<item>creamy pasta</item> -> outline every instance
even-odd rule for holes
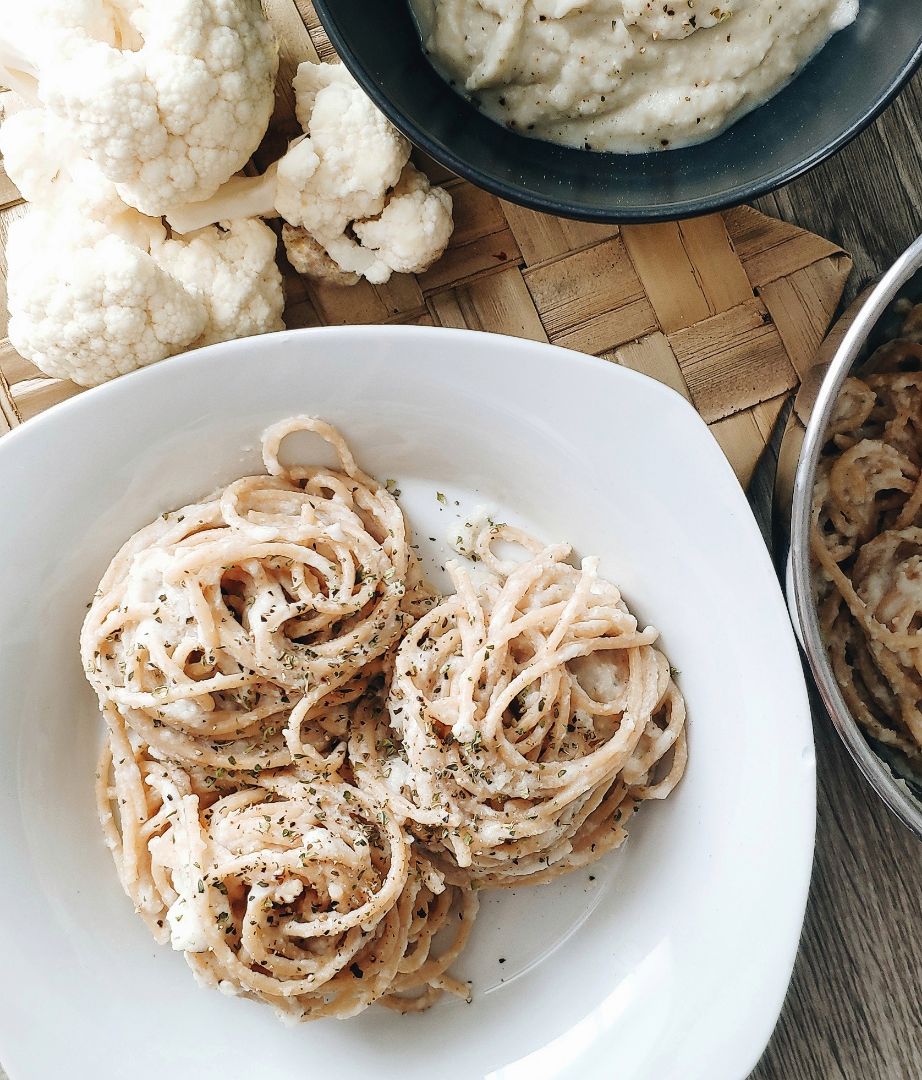
[[[157,940],[183,953],[201,984],[268,1004],[286,1021],[350,1017],[375,1003],[403,1013],[428,1008],[444,991],[469,1000],[471,987],[451,972],[472,932],[481,888],[538,883],[593,861],[625,840],[628,819],[644,800],[666,797],[681,777],[686,762],[685,705],[652,628],[641,627],[591,557],[574,568],[567,545],[546,546],[508,527],[490,527],[471,541],[471,564],[450,566],[455,593],[440,599],[428,590],[412,552],[409,528],[394,494],[358,468],[341,434],[320,419],[297,417],[269,427],[262,440],[266,474],[246,477],[141,529],[115,555],[88,610],[81,637],[82,659],[107,727],[96,783],[99,818],[123,888]],[[318,434],[337,451],[338,468],[284,466],[278,453],[285,436],[302,430]],[[499,541],[517,546],[524,558],[504,561],[496,552]]]
[[[916,773],[922,768],[922,535],[922,304],[904,310],[899,336],[881,346],[857,373],[845,381],[826,434],[826,444],[816,470],[811,545],[817,571],[818,616],[833,669],[851,713],[878,744],[902,755]]]
[[[356,773],[397,806],[428,853],[456,881],[466,876],[496,886],[543,881],[596,859],[625,840],[627,819],[641,800],[666,797],[682,775],[686,759],[685,708],[653,629],[640,627],[616,587],[598,576],[598,559],[586,558],[578,570],[568,563],[568,545],[542,546],[529,536],[505,526],[489,526],[474,541],[474,555],[488,573],[477,582],[460,563],[449,567],[456,591],[420,619],[406,634],[397,653],[388,707],[394,739],[383,742],[373,712],[358,710],[350,751]],[[522,562],[503,561],[493,551],[497,541],[514,542],[528,555]]]

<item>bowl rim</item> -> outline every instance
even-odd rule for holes
[[[704,215],[737,206],[767,194],[807,173],[840,151],[883,113],[922,64],[922,36],[916,43],[909,57],[879,99],[855,121],[837,135],[826,140],[804,159],[761,180],[736,185],[723,194],[674,201],[654,208],[607,211],[578,206],[532,193],[527,189],[493,178],[488,172],[468,163],[443,142],[432,137],[421,127],[394,107],[378,83],[355,54],[337,15],[335,0],[313,0],[317,15],[335,51],[369,97],[399,131],[441,165],[497,197],[538,212],[600,224],[633,224],[671,221]]]
[[[807,427],[794,480],[789,561],[793,588],[793,612],[799,624],[802,644],[823,702],[837,732],[863,775],[890,810],[917,838],[922,839],[922,804],[910,796],[884,762],[872,749],[846,703],[834,674],[821,635],[814,597],[813,574],[809,550],[809,540],[815,475],[828,421],[842,385],[871,333],[907,281],[922,270],[922,239],[920,235],[896,261],[865,300],[835,353],[821,384]]]

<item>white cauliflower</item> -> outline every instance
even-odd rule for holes
[[[106,226],[84,214],[77,206],[54,205],[49,208],[35,207],[10,227],[7,243],[8,278],[9,338],[15,349],[49,375],[89,387],[187,348],[203,332],[208,318],[203,304],[160,266],[146,251],[110,232]]]
[[[191,346],[193,347],[284,329],[282,318],[284,302],[280,272],[275,261],[277,242],[276,234],[260,220],[240,219],[204,229],[185,237],[154,242],[150,251],[157,264],[182,284],[190,294],[200,299],[206,310],[206,324]]]
[[[18,352],[47,374],[89,387],[185,350],[221,340],[280,329],[283,302],[281,278],[274,261],[276,236],[262,221],[242,221],[208,229],[188,239],[167,240],[162,223],[124,208],[116,217],[102,221],[91,216],[83,205],[65,189],[55,200],[33,206],[27,215],[12,225],[7,239],[9,339]]]
[[[123,201],[149,215],[162,215],[171,205],[210,197],[226,179],[242,168],[263,137],[272,111],[278,58],[272,31],[256,0],[25,0],[0,30],[0,68],[5,82],[65,124],[81,153],[114,185]]]
[[[166,217],[174,230],[184,234],[227,217],[252,216],[281,216],[287,224],[282,233],[291,264],[302,273],[340,284],[351,284],[363,277],[373,283],[385,283],[393,272],[422,272],[443,253],[452,231],[452,201],[442,188],[432,188],[426,178],[409,163],[411,145],[382,115],[342,65],[302,63],[294,80],[298,118],[307,134],[294,142],[283,157],[261,177],[235,177],[210,199],[171,210]]]
[[[363,248],[374,252],[376,261],[398,273],[422,273],[445,251],[453,230],[451,195],[440,187],[433,188],[425,175],[408,162],[398,183],[390,195],[383,211],[376,217],[354,222],[353,229]]]
[[[122,202],[113,183],[106,178],[93,163],[82,157],[65,124],[44,109],[28,108],[11,114],[0,126],[0,152],[6,173],[27,201],[44,205],[60,199],[99,222],[104,222],[116,233],[139,246],[145,246],[150,234],[150,220]]]
[[[397,184],[411,153],[410,143],[391,125],[342,65],[302,63],[293,81],[298,118],[309,136],[287,153],[279,163],[276,208],[289,223],[307,228],[321,242],[342,235],[352,221],[373,216],[383,210],[387,191]]]

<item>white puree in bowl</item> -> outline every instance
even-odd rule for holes
[[[858,0],[411,0],[429,56],[443,75],[497,121],[536,138],[589,149],[631,153],[684,145],[710,138],[779,91],[834,33],[857,17]]]

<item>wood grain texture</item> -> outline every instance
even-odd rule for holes
[[[788,357],[781,337],[761,299],[751,298],[745,302],[672,334],[670,341],[689,388],[692,400],[702,417],[710,423],[795,388],[798,382],[796,372]]]
[[[922,963],[922,846],[895,821],[858,773],[819,704],[815,716],[819,784],[817,838],[814,875],[802,941],[790,990],[775,1034],[751,1080],[918,1080],[922,1075],[922,995],[919,988]],[[759,203],[759,208],[826,236],[851,252],[856,268],[846,289],[849,298],[880,274],[922,229],[922,78],[920,74],[876,124],[830,162]],[[772,495],[767,490],[758,497],[767,507]]]

